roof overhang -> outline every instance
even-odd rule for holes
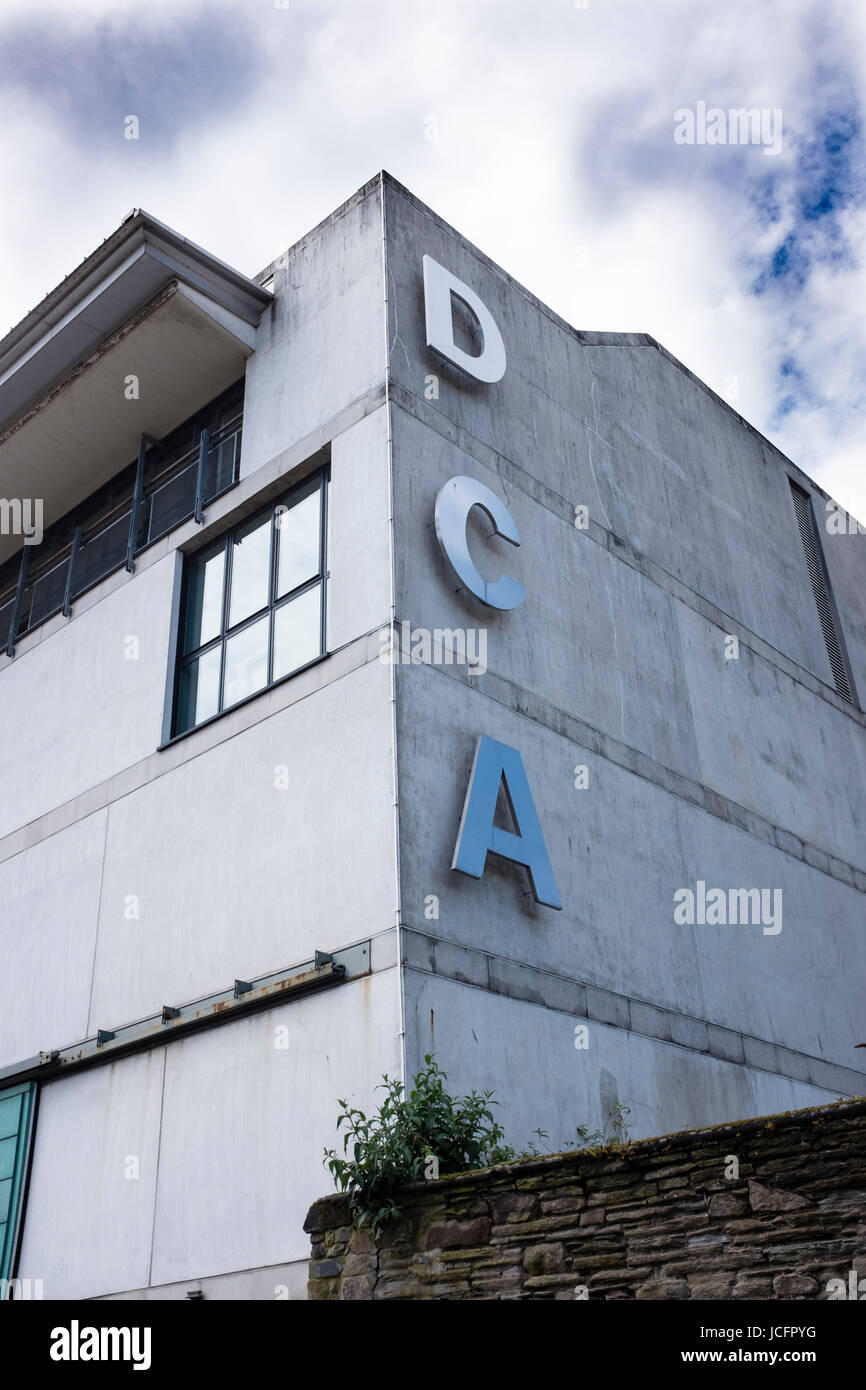
[[[45,527],[113,476],[137,455],[141,433],[163,437],[243,375],[246,359],[254,350],[259,319],[274,296],[140,210],[133,213],[109,239],[0,342],[0,495],[43,499]],[[21,546],[20,536],[0,536],[0,562]],[[137,389],[126,389],[129,376],[137,377]]]
[[[134,210],[108,239],[0,341],[0,430],[75,364],[175,279],[203,295],[253,328],[273,296],[263,288],[141,210]]]

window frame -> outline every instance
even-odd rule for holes
[[[35,1082],[30,1081],[9,1086],[0,1085],[0,1101],[22,1096],[18,1127],[15,1134],[16,1148],[11,1177],[10,1198],[0,1249],[0,1278],[10,1281],[14,1279],[21,1234],[23,1227],[33,1145],[38,1091]],[[9,1293],[7,1286],[0,1284],[0,1301],[4,1301],[3,1292]]]
[[[262,506],[240,517],[224,531],[193,552],[182,555],[182,568],[173,618],[173,671],[170,682],[170,718],[162,748],[203,728],[327,658],[327,627],[329,571],[328,562],[330,468],[326,463],[312,470]],[[318,570],[281,596],[276,593],[279,574],[277,508],[291,505],[303,490],[319,498]],[[235,539],[238,533],[257,519],[269,518],[269,544],[267,602],[232,626],[229,622]],[[320,587],[319,646],[317,654],[302,665],[274,679],[274,635],[277,613],[309,591]],[[218,542],[222,543],[223,566],[219,632],[211,639],[188,652],[184,651],[188,601],[194,558],[212,547],[219,554]],[[266,617],[268,622],[266,683],[230,704],[223,704],[228,642]],[[220,652],[218,692],[219,708],[206,718],[185,728],[178,727],[181,710],[181,687],[184,671],[218,648]]]

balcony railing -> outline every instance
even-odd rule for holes
[[[72,540],[60,549],[47,544],[24,547],[15,585],[0,595],[0,648],[13,655],[16,640],[60,612],[68,614],[73,600],[115,571],[125,567],[132,569],[135,556],[190,518],[201,520],[202,509],[238,482],[242,427],[242,408],[212,435],[204,428],[197,445],[179,456],[170,451],[157,472],[145,486],[146,441],[142,442],[133,494],[91,525],[76,527]],[[160,450],[158,441],[147,441]]]

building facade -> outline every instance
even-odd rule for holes
[[[634,1138],[862,1094],[866,787],[866,570],[863,533],[814,482],[648,336],[574,331],[385,173],[252,280],[138,210],[0,343],[0,704],[4,727],[0,843],[0,1239],[7,1296],[103,1298],[304,1298],[306,1209],[329,1185],[322,1150],[336,1141],[337,1098],[368,1108],[384,1073],[410,1078],[432,1051],[456,1090],[493,1089],[510,1142],[523,1146],[541,1128],[554,1149],[627,1107]]]

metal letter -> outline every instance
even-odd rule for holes
[[[446,359],[481,382],[495,383],[503,377],[506,367],[506,356],[504,342],[492,315],[475,291],[430,257],[423,255],[423,267],[427,345]],[[477,318],[483,340],[483,348],[480,354],[472,356],[455,344],[452,308],[452,294],[461,300]]]
[[[526,587],[504,575],[496,581],[487,582],[479,572],[470,555],[466,534],[467,520],[472,507],[478,505],[484,510],[494,527],[495,533],[515,546],[520,546],[520,538],[514,522],[505,504],[484,484],[466,476],[457,476],[447,481],[437,496],[434,515],[437,538],[442,549],[463,585],[484,603],[501,610],[512,610],[521,604],[526,595]]]
[[[478,879],[483,876],[487,854],[491,852],[527,868],[534,898],[537,902],[558,910],[562,907],[521,755],[516,749],[482,735],[478,740],[451,868]],[[518,833],[501,830],[493,824],[499,789],[503,779],[508,802]]]

